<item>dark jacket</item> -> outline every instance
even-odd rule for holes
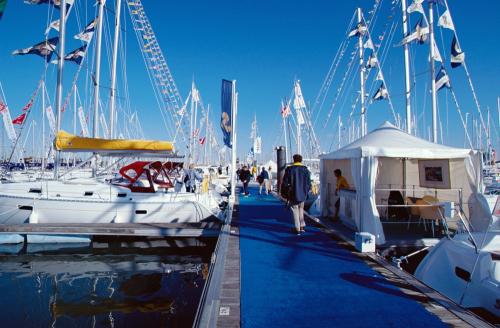
[[[262,170],[264,171],[261,171],[259,175],[262,179],[262,180],[269,179],[269,174],[266,170]]]
[[[250,170],[246,170],[242,169],[239,174],[239,179],[243,182],[249,182],[251,178],[251,175]]]
[[[282,195],[293,205],[298,204],[305,201],[311,186],[310,173],[306,166],[299,164],[295,164],[288,166],[285,171],[282,184]]]

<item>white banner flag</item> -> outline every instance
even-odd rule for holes
[[[87,124],[83,110],[84,109],[80,106],[78,109],[78,113],[80,124],[82,129],[82,133],[84,137],[89,137],[89,132]]]
[[[258,137],[254,139],[254,154],[261,154],[262,150],[262,144],[261,137]]]
[[[46,113],[50,128],[54,136],[56,133],[56,123],[54,114],[51,106],[48,106],[46,109]]]
[[[16,134],[12,121],[9,110],[7,106],[1,102],[0,103],[0,113],[1,113],[3,117],[3,121],[4,125],[7,135],[11,141],[15,141],[17,137]]]
[[[449,29],[454,31],[455,30],[453,22],[449,10],[446,10],[439,19],[438,22],[438,26]]]
[[[301,110],[299,108],[297,111],[297,124],[301,125],[305,124],[305,121]]]
[[[295,92],[294,103],[293,105],[295,109],[306,108],[305,102],[303,97],[299,81],[296,81],[294,90]]]

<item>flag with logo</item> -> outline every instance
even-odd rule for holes
[[[87,47],[87,44],[84,45],[67,54],[64,58],[67,61],[71,61],[77,64],[77,65],[81,65],[82,62],[85,56],[86,51]],[[59,61],[55,60],[50,62],[54,64],[55,64]]]
[[[54,6],[55,8],[60,9],[61,3],[63,1],[59,0],[24,0],[24,3],[28,4],[33,5],[50,4]],[[66,0],[66,11],[68,11],[71,6],[74,2],[74,0]]]
[[[446,71],[442,65],[435,79],[436,89],[437,90],[439,90],[445,87],[450,88],[451,88],[449,76],[448,76]]]
[[[427,39],[429,32],[429,28],[428,26],[424,27],[422,22],[421,18],[416,25],[413,32],[402,39],[401,45],[407,44],[413,41],[417,41],[420,44],[424,44]]]
[[[365,34],[367,30],[366,26],[362,23],[358,23],[355,28],[350,31],[348,35],[349,39],[351,37],[357,36],[361,36]]]
[[[59,40],[58,36],[53,38],[49,39],[36,44],[30,47],[16,50],[11,55],[23,55],[34,54],[45,58],[46,61],[49,62],[51,58],[53,53],[56,49]]]
[[[88,43],[90,42],[92,38],[95,31],[96,23],[98,18],[96,18],[86,26],[82,32],[74,36],[74,38]]]
[[[382,82],[379,88],[376,93],[373,97],[372,99],[374,100],[378,100],[387,99],[389,95],[387,90],[383,82]]]
[[[424,0],[414,0],[410,6],[408,6],[407,11],[409,13],[418,12],[422,14],[424,14],[424,10],[422,4]]]
[[[449,29],[454,31],[455,29],[449,10],[446,10],[441,16],[438,20],[438,26]]]
[[[233,100],[234,85],[232,81],[229,81],[224,79],[222,80],[221,95],[221,120],[220,125],[222,130],[224,143],[227,147],[232,148],[232,143],[231,136],[233,131],[232,130]]]
[[[452,41],[451,50],[451,68],[455,68],[463,64],[465,60],[465,54],[461,49],[458,44],[458,43],[455,36]]]

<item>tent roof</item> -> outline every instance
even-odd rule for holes
[[[345,159],[365,157],[367,156],[430,159],[463,158],[467,157],[472,150],[452,147],[433,143],[409,134],[399,129],[387,121],[379,127],[363,137],[344,147],[336,151],[320,156],[321,159]]]

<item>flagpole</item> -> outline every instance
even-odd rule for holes
[[[412,125],[411,118],[411,102],[410,98],[411,94],[410,75],[410,67],[409,50],[408,43],[404,43],[404,52],[405,74],[405,88],[406,110],[406,130],[408,134],[411,134]],[[406,11],[407,7],[406,0],[402,0],[402,8],[403,30],[403,37],[406,37],[408,33],[408,26],[407,13]]]
[[[191,96],[190,113],[190,125],[189,146],[189,163],[190,165],[193,161],[194,154],[193,149],[194,129],[194,79],[192,82]]]
[[[365,106],[365,80],[364,75],[363,42],[363,33],[359,32],[358,41],[359,52],[360,78],[360,93],[361,115],[361,136],[364,136],[366,134],[365,111],[366,111]],[[357,11],[358,25],[362,24],[362,13],[361,8],[358,8]]]
[[[231,130],[232,144],[231,151],[232,149],[231,166],[231,198],[233,202],[235,199],[236,177],[236,169],[237,139],[236,127],[237,119],[238,99],[238,95],[236,92],[236,80],[232,80],[232,106],[231,125],[232,129]]]
[[[436,143],[438,142],[437,119],[438,121],[437,114],[437,97],[436,92],[435,69],[435,62],[434,58],[435,54],[434,28],[433,23],[434,23],[433,4],[433,0],[429,1],[429,23],[430,45],[430,57],[431,79],[432,105],[432,142]]]
[[[109,138],[113,140],[115,133],[115,116],[116,108],[115,110],[116,102],[116,72],[118,51],[118,47],[120,31],[120,26],[121,4],[121,0],[116,0],[115,19],[114,44],[113,42],[112,68],[111,76],[110,97],[110,121]]]
[[[56,97],[56,133],[60,130],[61,124],[62,102],[62,93],[63,73],[65,46],[65,40],[66,18],[66,0],[61,0],[60,9],[60,18],[59,41],[59,50],[57,82]],[[54,168],[54,179],[58,180],[59,165],[60,157],[60,152],[56,150],[56,158]]]
[[[100,77],[101,54],[102,38],[102,31],[104,15],[104,8],[105,0],[98,0],[99,6],[97,26],[96,54],[96,66],[94,86],[95,86],[94,95],[94,109],[93,124],[92,137],[97,138],[99,134],[98,132],[99,106],[99,99]]]
[[[73,134],[75,135],[77,134],[76,129],[77,110],[77,87],[75,83],[74,85],[73,106],[74,107],[73,120]],[[77,166],[76,165],[76,153],[74,153],[73,156],[73,167]]]

